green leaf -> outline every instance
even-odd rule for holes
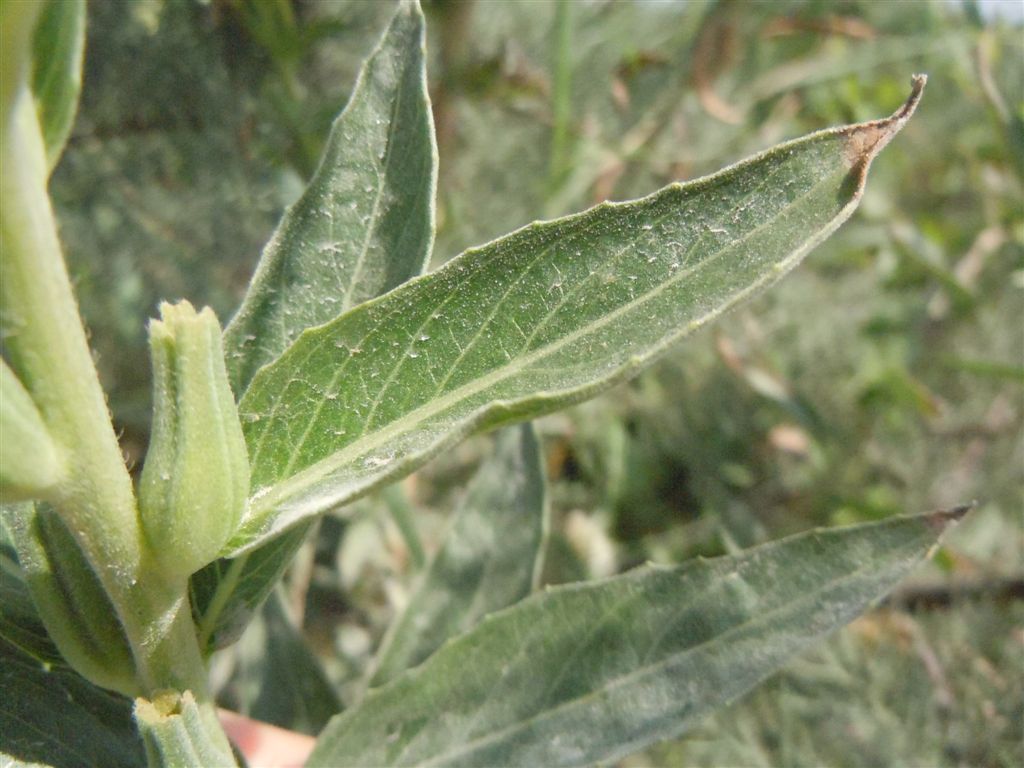
[[[727,557],[693,561],[678,567],[647,566],[603,582],[576,584],[550,590],[484,619],[478,627],[440,650],[424,664],[369,694],[362,704],[333,719],[321,736],[307,766],[571,766],[612,762],[655,741],[679,736],[709,713],[749,690],[793,655],[852,619],[894,586],[932,549],[943,530],[967,511],[962,509],[845,528],[805,533]]]
[[[63,466],[53,441],[30,395],[4,360],[0,360],[0,442],[0,502],[5,503],[43,497],[63,478]]]
[[[44,664],[64,664],[62,657],[46,631],[39,617],[18,563],[17,554],[5,521],[8,514],[23,514],[28,505],[6,509],[0,518],[0,638],[21,652]]]
[[[145,763],[145,755],[133,724],[129,700],[96,687],[66,667],[45,664],[8,642],[6,636],[0,638],[0,724],[0,765],[42,765],[57,768],[134,768]]]
[[[442,546],[418,586],[411,592],[406,609],[395,619],[378,652],[376,669],[369,682],[373,688],[384,684],[409,667],[419,664],[450,638],[463,634],[485,615],[517,603],[532,591],[539,569],[547,524],[543,461],[537,439],[531,426],[526,424],[499,434],[495,454],[481,467],[470,486]]]
[[[434,238],[434,200],[437,161],[424,63],[424,20],[417,2],[402,2],[384,36],[361,70],[351,100],[333,126],[321,165],[304,194],[284,218],[266,250],[243,305],[225,332],[226,357],[235,392],[241,394],[258,368],[277,357],[303,329],[326,322],[347,308],[369,299],[422,272],[429,258]],[[269,594],[308,532],[308,526],[299,526],[243,559],[215,561],[191,578],[192,602],[204,648],[208,651],[234,643]]]
[[[321,664],[287,614],[281,593],[279,589],[269,599],[242,639],[232,650],[233,671],[226,687],[219,692],[217,697],[220,704],[248,717],[284,728],[309,734],[317,734],[330,718],[342,709],[342,705]]]
[[[228,646],[237,641],[280,579],[309,531],[312,522],[306,522],[292,528],[256,549],[237,558],[217,560],[190,577],[190,598],[202,651],[206,654]]]
[[[44,141],[48,167],[52,171],[60,157],[72,128],[81,89],[83,56],[85,39],[85,0],[49,0],[43,9],[33,36],[33,60],[31,84]]]
[[[437,158],[424,63],[425,23],[417,2],[402,2],[378,46],[363,66],[349,103],[334,124],[320,166],[301,198],[286,214],[265,251],[240,310],[226,330],[227,357],[235,394],[243,393],[258,368],[277,358],[304,329],[319,325],[421,273],[429,259],[434,237],[434,204]]]
[[[137,688],[133,656],[127,639],[109,597],[73,536],[59,516],[44,505],[23,504],[3,509],[4,526],[17,552],[18,562],[40,618],[64,659],[90,681],[100,686],[125,693],[133,693]]]
[[[231,544],[235,553],[250,548],[300,520],[345,503],[379,485],[407,473],[470,432],[551,411],[593,395],[638,372],[679,339],[782,276],[850,216],[862,196],[869,163],[908,120],[918,102],[925,78],[917,77],[910,100],[889,119],[824,131],[781,145],[702,180],[670,186],[638,202],[607,204],[554,222],[534,224],[460,256],[436,270],[301,336],[283,356],[257,374],[239,406],[252,462],[253,495],[247,516]]]

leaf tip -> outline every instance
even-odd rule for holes
[[[862,178],[870,163],[903,127],[914,113],[922,97],[927,80],[927,74],[914,74],[911,79],[911,93],[903,105],[888,118],[850,126],[846,131],[847,142],[845,156],[848,165],[861,171]]]
[[[947,509],[939,510],[926,514],[924,517],[925,522],[930,526],[941,532],[945,531],[950,525],[955,524],[962,520],[967,514],[977,506],[977,502],[973,501],[969,503],[960,505]]]
[[[909,119],[916,109],[922,97],[928,78],[927,74],[923,73],[918,73],[911,76],[911,93],[903,106],[893,115],[893,119]]]
[[[925,525],[935,536],[934,542],[927,551],[926,558],[932,559],[941,546],[942,538],[949,529],[961,521],[977,504],[974,500],[972,503],[960,505],[947,509],[938,510],[922,515],[922,519]]]

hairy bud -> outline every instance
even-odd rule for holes
[[[249,489],[248,455],[225,367],[219,321],[209,307],[197,313],[190,303],[183,301],[177,305],[161,304],[161,320],[151,320],[149,331],[154,378],[154,409],[152,438],[141,478],[140,507],[143,529],[159,563],[170,574],[187,576],[213,560],[237,527],[245,507]]]

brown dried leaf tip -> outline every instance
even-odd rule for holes
[[[925,519],[928,524],[939,530],[944,530],[952,524],[956,523],[963,519],[967,514],[977,506],[977,502],[973,502],[942,510],[937,510],[926,515]]]
[[[948,509],[934,511],[923,516],[923,522],[934,531],[938,537],[926,554],[927,559],[932,559],[941,546],[942,538],[949,528],[957,523],[976,506],[976,501],[969,504],[961,505]]]
[[[845,160],[851,169],[856,169],[863,180],[871,161],[903,127],[913,114],[921,99],[927,79],[925,74],[918,74],[911,77],[912,88],[911,93],[904,105],[890,117],[852,126],[846,129],[847,141],[845,152]]]

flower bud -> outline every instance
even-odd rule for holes
[[[245,443],[225,367],[219,321],[209,307],[197,313],[189,302],[172,305],[165,303],[160,306],[162,320],[151,320],[149,331],[154,378],[154,405],[152,438],[141,478],[140,509],[143,530],[156,558],[167,574],[186,577],[214,559],[240,523],[249,490],[249,465]]]

